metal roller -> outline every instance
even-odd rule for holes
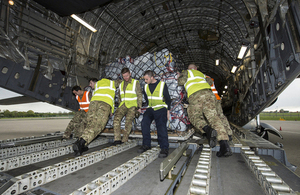
[[[193,179],[192,181],[192,185],[200,186],[205,187],[207,185],[207,181],[205,180],[197,179]]]
[[[101,176],[99,179],[99,180],[101,183],[105,183],[105,182],[109,181],[109,178],[104,176]]]
[[[197,169],[208,169],[210,167],[207,165],[203,165],[199,164],[198,166],[197,164]]]
[[[201,161],[203,160],[199,161],[199,163],[197,164],[208,165],[209,163],[209,161]]]
[[[194,175],[194,178],[199,179],[207,179],[208,178],[207,174],[203,174],[197,173]]]
[[[282,179],[278,177],[267,176],[266,179],[268,182],[273,183],[283,183]]]
[[[206,189],[207,188],[203,187],[192,186],[190,189],[190,193],[193,194],[201,195],[202,194],[206,194]]]
[[[97,188],[99,185],[96,183],[89,183],[87,186],[89,190],[93,190]]]
[[[263,171],[260,173],[264,176],[276,176],[276,173],[272,171]]]
[[[208,171],[207,169],[206,169],[196,169],[196,173],[206,173],[207,175]]]
[[[288,185],[284,184],[280,184],[274,183],[275,184],[272,183],[271,185],[273,189],[278,190],[276,191],[289,192],[292,190]]]

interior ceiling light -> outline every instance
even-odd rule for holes
[[[216,66],[220,65],[219,64],[219,59],[216,59]]]
[[[246,45],[242,45],[237,58],[240,59],[242,59],[244,56],[247,49],[247,46]]]
[[[225,92],[227,91],[223,91],[223,94],[227,93]]]
[[[227,84],[224,88],[225,89],[229,88],[228,87]]]
[[[80,23],[86,27],[93,32],[96,32],[97,30],[82,19],[74,14],[73,14],[70,16]]]
[[[9,0],[8,2],[11,6],[14,5],[14,1],[13,0]]]
[[[237,71],[237,66],[233,66],[231,72],[231,73],[235,73],[236,69]]]

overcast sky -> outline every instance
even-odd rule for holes
[[[271,111],[278,110],[282,109],[292,111],[300,111],[300,79],[295,79],[288,87],[285,91],[280,94],[277,101],[274,105],[270,107],[265,109],[265,111]],[[14,111],[25,111],[32,110],[35,112],[50,112],[54,113],[61,112],[70,112],[69,110],[43,102],[39,102],[41,103],[33,103],[23,104],[4,106],[5,105],[0,105],[0,109],[1,111],[5,110]],[[18,94],[7,90],[2,88],[0,88],[0,99],[3,99],[11,97],[22,96]]]

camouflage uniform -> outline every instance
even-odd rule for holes
[[[74,137],[78,138],[79,137],[80,137],[83,132],[87,122],[86,121],[86,113],[84,110],[80,110],[76,112],[75,112],[74,116],[70,122],[69,123],[64,133],[63,137],[65,138],[69,138],[72,132],[74,133]],[[92,93],[89,93],[89,99],[90,101],[92,97]],[[84,92],[82,96],[81,94],[79,97],[81,100],[84,94]]]
[[[226,129],[228,135],[232,135],[232,128],[231,130],[230,125],[228,121],[226,116],[223,114],[223,110],[221,104],[221,100],[217,100],[216,98],[216,105],[217,113],[223,124],[225,129]]]
[[[74,116],[70,122],[69,123],[64,133],[63,137],[65,138],[69,138],[72,132],[74,133],[74,137],[80,137],[84,130],[86,123],[86,112],[84,110],[80,110],[76,112],[75,112]]]
[[[230,127],[230,125],[228,121],[226,116],[223,113],[223,111],[221,103],[220,97],[218,95],[219,99],[216,98],[216,103],[215,101],[217,112],[217,113],[223,124],[225,129],[226,129],[228,135],[232,135],[232,131]],[[214,84],[213,80],[209,77],[207,75],[206,80],[209,84],[210,86],[214,85]]]
[[[126,115],[125,126],[122,142],[127,142],[130,133],[132,128],[132,121],[134,120],[137,109],[136,107],[127,108],[125,104],[124,102],[124,104],[117,108],[117,109],[114,115],[113,128],[114,126],[114,141],[120,141],[121,139],[121,122],[122,118]],[[135,89],[137,97],[137,102],[138,108],[142,108],[142,93],[141,88],[139,82],[137,82],[136,89]],[[124,84],[123,89],[119,89],[125,91],[128,84],[132,82],[132,78],[130,78],[128,82],[124,80]],[[115,82],[115,88],[119,87],[119,86],[122,81],[123,80],[118,80],[116,81]],[[119,105],[121,102],[121,98],[119,98]]]
[[[109,116],[111,112],[111,106],[108,104],[104,102],[100,101],[93,101],[90,103],[89,110],[87,113],[87,124],[85,129],[81,137],[86,141],[86,145],[90,143],[97,135],[101,133],[101,132],[105,127],[109,118]]]
[[[217,139],[218,141],[223,140],[229,140],[228,135],[222,123],[220,118],[218,116],[215,103],[216,99],[214,94],[212,93],[211,89],[204,89],[198,91],[194,93],[188,98],[189,104],[188,109],[187,107],[188,116],[190,121],[196,129],[197,130],[203,132],[202,128],[207,124],[206,119],[210,125],[211,123],[211,127],[217,131],[218,135],[217,134]],[[187,71],[183,71],[178,80],[178,85],[183,85],[187,82],[188,76],[188,75]]]

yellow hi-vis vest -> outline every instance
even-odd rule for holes
[[[124,87],[124,80],[119,86],[120,92],[121,102],[119,106],[119,107],[123,105],[124,103],[127,108],[136,107],[137,107],[137,97],[135,89],[136,89],[137,80],[133,79],[132,78],[131,83],[128,83],[128,85],[126,87],[125,93],[123,89]]]
[[[188,98],[194,93],[201,90],[206,89],[211,89],[210,85],[206,82],[205,77],[205,76],[202,72],[195,70],[187,70],[188,72],[188,77],[187,81],[184,85],[185,89],[186,90],[188,94]]]
[[[102,101],[110,105],[111,106],[111,110],[112,114],[114,111],[114,107],[115,91],[116,90],[114,81],[108,80],[110,79],[103,79],[99,80],[95,85],[95,88],[93,92],[93,96],[91,100],[92,101]]]
[[[147,85],[146,83],[144,88],[146,93],[148,97],[148,103],[149,103],[148,107],[152,107],[154,110],[158,110],[164,107],[168,107],[166,103],[163,100],[163,92],[165,84],[164,82],[160,81],[156,87],[152,94],[151,93],[148,84]]]

